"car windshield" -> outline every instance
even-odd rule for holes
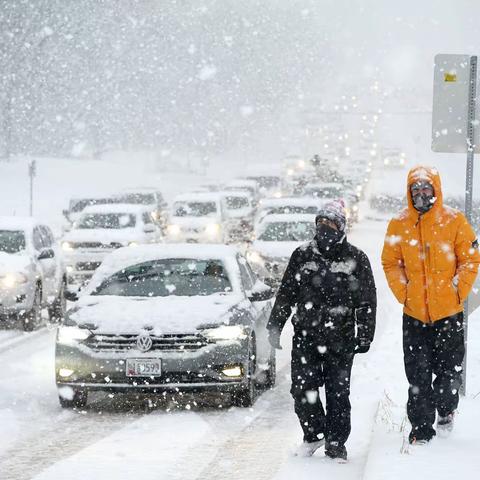
[[[228,211],[229,210],[235,210],[240,209],[247,208],[249,207],[249,203],[248,199],[244,197],[232,196],[227,196],[225,199]]]
[[[211,259],[207,260],[187,259],[163,259],[143,263],[132,266],[118,272],[104,280],[94,291],[91,295],[106,295],[136,297],[194,296],[205,296],[220,293],[227,293],[232,291],[231,284],[224,266],[220,260]]]
[[[80,229],[119,229],[136,227],[136,218],[134,214],[120,213],[93,213],[91,214],[84,214],[79,221],[76,227]]]
[[[113,203],[113,199],[105,198],[99,198],[97,199],[90,199],[72,200],[70,203],[70,211],[73,213],[79,213],[83,211],[87,206],[109,204]]]
[[[17,253],[26,249],[26,242],[25,235],[23,231],[0,230],[0,251],[7,253]]]
[[[267,176],[263,177],[249,177],[250,179],[255,180],[257,181],[261,188],[269,189],[278,187],[280,184],[280,178],[278,177],[270,176]]]
[[[268,209],[268,214],[314,214],[318,213],[318,206],[290,206],[284,205],[286,206],[273,207]]]
[[[312,187],[307,190],[308,194],[320,198],[329,199],[333,199],[341,197],[343,193],[342,188],[333,186],[331,187]]]
[[[148,194],[140,193],[132,193],[128,194],[122,195],[119,198],[120,203],[132,204],[147,205],[152,205],[156,203],[155,196],[153,193]]]
[[[280,242],[284,241],[303,242],[310,240],[315,236],[315,226],[313,221],[311,222],[274,222],[268,223],[263,231],[259,236],[258,239],[262,241],[276,241]]]
[[[194,217],[215,216],[217,213],[217,204],[214,202],[200,202],[192,201],[190,202],[175,202],[173,208],[174,216],[183,217]]]

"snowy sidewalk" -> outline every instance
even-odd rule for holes
[[[437,480],[450,480],[456,478],[471,478],[473,472],[478,472],[480,464],[477,415],[479,404],[479,398],[462,400],[456,420],[455,429],[448,438],[435,437],[428,445],[420,446],[412,446],[408,444],[408,435],[410,426],[406,420],[405,408],[394,405],[383,405],[379,411],[369,455],[363,477],[367,480],[402,480],[412,477],[413,472],[417,478],[433,478]]]

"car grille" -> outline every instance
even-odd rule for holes
[[[209,343],[201,334],[167,334],[158,336],[150,336],[152,340],[152,348],[148,351],[186,351],[188,352],[195,351],[209,344]],[[137,341],[138,335],[103,335],[99,334],[91,337],[85,342],[87,346],[96,351],[101,351],[122,352],[137,349]]]
[[[101,262],[78,262],[76,265],[76,270],[81,271],[92,271],[97,269],[101,264]]]
[[[76,242],[71,244],[71,247],[77,249],[112,249],[121,248],[122,244],[117,242],[113,242],[106,244],[104,244],[100,242]]]

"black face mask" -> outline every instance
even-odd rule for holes
[[[319,249],[325,251],[330,249],[334,245],[338,243],[343,237],[343,233],[335,229],[324,224],[318,224],[316,227],[316,241]]]
[[[419,212],[423,214],[429,211],[433,206],[435,201],[433,194],[420,194],[420,193],[416,195],[412,195],[412,200],[414,208]]]

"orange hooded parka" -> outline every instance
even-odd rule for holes
[[[475,233],[463,214],[459,211],[443,205],[443,198],[440,177],[436,169],[428,167],[415,167],[408,173],[407,188],[408,207],[389,222],[382,254],[382,264],[390,288],[399,302],[404,305],[404,313],[425,323],[431,323],[463,311],[463,304],[470,292],[475,281],[480,262],[480,255]],[[433,185],[436,200],[432,208],[422,215],[414,208],[410,193],[410,186],[419,180],[428,182]]]

